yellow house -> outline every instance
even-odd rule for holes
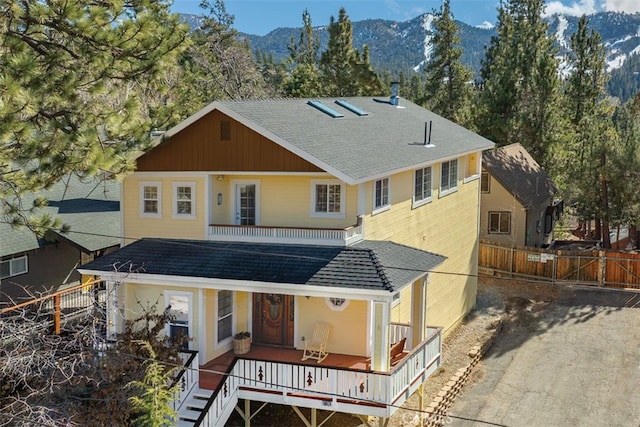
[[[159,302],[177,315],[167,334],[185,331],[191,339],[189,364],[201,367],[200,375],[182,379],[184,387],[176,404],[181,424],[221,425],[241,400],[245,406],[240,411],[249,423],[250,400],[311,408],[311,425],[316,424],[316,409],[388,418],[440,365],[441,339],[475,305],[479,216],[481,154],[494,143],[401,98],[359,98],[216,101],[156,139],[154,147],[138,158],[136,170],[122,182],[123,248],[83,267],[81,273],[101,276],[112,291],[109,306],[110,333],[117,333],[122,318],[135,317],[141,305]],[[253,344],[247,353],[233,355],[234,335],[248,330]],[[319,332],[325,332],[319,360],[300,360]]]
[[[518,246],[547,247],[552,241],[555,224],[562,212],[563,203],[555,197],[557,189],[542,167],[536,162],[521,144],[516,143],[487,151],[483,155],[483,167],[481,183],[481,203],[480,234],[481,238],[509,245]]]

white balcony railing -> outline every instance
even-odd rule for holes
[[[207,404],[196,426],[207,427],[223,425],[233,410],[239,399],[246,399],[265,402],[375,416],[389,418],[441,364],[441,328],[429,328],[429,337],[410,351],[408,355],[389,372],[377,372],[365,370],[349,369],[250,359],[237,359],[229,373],[218,387]]]
[[[362,240],[363,238],[363,228],[361,224],[352,226],[342,229],[320,228],[282,227],[225,225],[218,225],[214,224],[209,226],[209,239],[213,240],[246,242],[267,243],[309,244],[339,246],[347,246]]]
[[[199,378],[199,374],[198,370],[199,366],[198,351],[184,350],[179,353],[184,368],[177,370],[174,382],[177,386],[176,394],[177,393],[176,399],[172,402],[173,408],[177,413],[191,391],[198,388]]]

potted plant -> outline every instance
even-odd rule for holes
[[[234,335],[233,344],[234,354],[238,355],[241,354],[245,354],[250,351],[251,341],[250,332],[246,331],[242,331]]]

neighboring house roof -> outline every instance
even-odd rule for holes
[[[516,197],[525,208],[532,207],[544,203],[548,203],[549,198],[556,194],[557,189],[547,174],[525,149],[521,144],[515,143],[510,145],[483,152],[483,166],[502,186]]]
[[[282,99],[260,100],[215,101],[165,133],[155,143],[171,143],[171,137],[213,111],[218,110],[322,169],[350,184],[357,184],[421,166],[493,147],[492,142],[444,118],[404,99],[400,99],[398,106],[391,105],[387,99],[366,97],[315,99],[343,116],[335,118],[308,104],[311,99]],[[344,100],[368,114],[360,115],[336,103],[337,100]],[[424,146],[429,139],[431,144]]]
[[[144,238],[84,265],[81,270],[95,272],[117,272],[172,276],[190,277],[273,283],[311,285],[325,287],[385,291],[393,292],[417,279],[444,261],[447,257],[387,241],[364,241],[352,246],[342,247],[286,244],[258,244],[254,243]]]
[[[54,184],[50,189],[36,193],[23,196],[23,207],[31,206],[33,200],[37,197],[45,197],[49,202],[47,207],[38,210],[33,214],[38,215],[45,213],[57,218],[70,227],[70,231],[66,233],[57,233],[57,237],[61,237],[88,252],[92,252],[120,244],[120,209],[119,205],[120,191],[119,183],[113,180],[105,180],[97,178],[81,179],[74,175],[68,175],[62,180]],[[47,244],[46,240],[38,238],[32,231],[25,227],[14,228],[4,222],[0,222],[0,256],[6,256],[36,249]]]

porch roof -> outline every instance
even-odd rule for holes
[[[270,283],[395,292],[422,276],[445,260],[444,256],[387,241],[363,241],[355,245],[345,247],[210,241],[144,238],[82,266],[81,273],[105,276],[109,273],[115,273],[187,277]]]

